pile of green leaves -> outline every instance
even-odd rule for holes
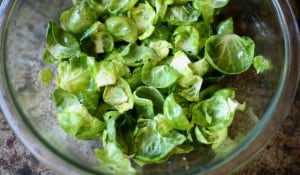
[[[64,131],[77,138],[87,140],[102,138],[103,148],[95,149],[99,161],[117,171],[124,171],[128,173],[134,173],[130,159],[141,165],[164,162],[173,154],[188,153],[200,145],[210,145],[214,150],[227,138],[227,131],[233,120],[236,110],[244,110],[246,106],[235,99],[235,90],[228,87],[220,87],[217,83],[224,75],[233,74],[239,74],[248,70],[253,64],[258,73],[270,68],[270,63],[262,56],[254,56],[255,43],[248,37],[235,34],[233,19],[229,18],[216,25],[215,18],[230,0],[90,0],[73,0],[74,6],[62,13],[60,17],[60,25],[50,20],[48,26],[45,51],[43,59],[46,64],[57,64],[56,79],[57,88],[53,93],[53,100],[58,111],[56,116],[59,124]],[[41,77],[47,85],[51,80],[51,73],[48,69],[41,72]]]

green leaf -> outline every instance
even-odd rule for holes
[[[154,32],[155,28],[154,26],[157,20],[155,11],[150,4],[146,1],[145,3],[140,3],[135,7],[132,8],[129,13],[130,18],[132,18],[135,22],[137,25],[137,26],[139,33],[139,37],[137,37],[141,40],[143,40],[149,37]]]
[[[201,88],[203,83],[203,79],[199,76],[193,76],[191,79],[189,87],[186,88],[181,91],[181,95],[187,99],[189,101],[197,101],[199,100],[199,96]]]
[[[108,7],[109,12],[112,14],[120,13],[121,12],[125,12],[133,8],[134,6],[138,1],[139,0],[110,0]]]
[[[134,67],[141,66],[150,61],[156,58],[157,56],[156,52],[151,48],[143,45],[140,46],[135,44],[129,44],[122,50],[121,55],[124,59],[124,63],[129,66]]]
[[[248,70],[248,69],[252,64],[254,56],[254,51],[255,45],[253,40],[248,37],[241,37],[235,34],[226,34],[222,35],[216,35],[212,36],[206,41],[205,52],[205,58],[211,66],[222,73],[227,74],[239,74]]]
[[[200,12],[194,8],[189,4],[185,4],[183,5],[174,5],[167,8],[167,12],[162,21],[165,22],[166,22],[171,25],[175,25],[177,26],[181,25],[190,24],[199,20]]]
[[[210,138],[206,138],[206,137],[203,132],[202,132],[198,126],[196,126],[195,129],[195,134],[196,138],[200,143],[207,144],[211,144],[214,142],[208,139]]]
[[[217,131],[221,130],[230,126],[233,120],[234,115],[236,110],[244,110],[245,108],[245,104],[241,104],[237,102],[234,98],[235,98],[235,94],[234,90],[228,88],[224,88],[224,89],[219,90],[213,94],[213,96],[207,99],[201,101],[194,105],[192,111],[192,122],[203,127],[207,128],[212,131]]]
[[[103,100],[107,103],[113,106],[121,113],[122,113],[131,109],[132,109],[134,104],[133,97],[129,84],[122,78],[118,78],[116,84],[108,86],[105,87],[103,95]]]
[[[144,85],[141,79],[142,75],[142,67],[137,67],[133,70],[132,74],[133,75],[127,78],[125,78],[128,83],[129,84],[131,89],[134,90],[135,90],[139,87]]]
[[[210,23],[214,22],[214,18],[218,11],[219,10],[226,6],[229,2],[229,0],[193,0],[193,7],[197,9],[201,12],[202,17],[205,23]]]
[[[43,69],[45,70],[41,70],[39,74],[40,79],[42,83],[42,84],[47,85],[49,85],[52,80],[53,77],[51,69]]]
[[[212,132],[207,129],[196,126],[195,129],[195,134],[196,138],[200,143],[209,145],[210,144],[211,144],[213,149],[215,149],[219,147],[225,140],[227,138],[228,130],[227,128],[222,129],[214,132]]]
[[[122,149],[117,141],[117,125],[116,120],[121,117],[120,113],[116,111],[112,111],[104,114],[104,118],[106,123],[106,128],[104,132],[103,133],[103,149],[95,149],[95,152],[98,159],[101,163],[111,168],[113,173],[116,174],[120,173],[120,172],[128,174],[135,174],[136,170],[132,167],[129,158],[124,154]]]
[[[68,61],[64,61],[59,63],[57,67],[57,70],[58,74],[56,78],[56,82],[57,86],[67,91],[72,92],[84,91],[90,89],[94,89],[93,84],[94,86],[93,77],[93,72],[95,68],[95,58],[84,55],[80,55],[82,56],[78,58],[76,57],[72,58]]]
[[[60,88],[58,88],[53,92],[52,97],[53,101],[55,105],[58,110],[59,111],[63,111],[66,107],[74,105],[79,105],[80,103],[79,98],[74,94],[64,90]]]
[[[94,74],[95,83],[97,87],[102,87],[110,85],[114,85],[119,77],[123,76],[121,75],[129,74],[130,72],[129,68],[124,64],[121,62],[117,60],[103,60],[99,62],[98,62],[96,66],[96,68]]]
[[[111,142],[110,142],[106,144],[106,148],[104,149],[95,149],[95,153],[97,157],[98,160],[104,165],[105,165],[112,169],[110,170],[112,173],[113,174],[120,174],[125,173],[129,175],[132,174],[132,175],[136,174],[136,170],[133,168],[132,167],[130,162],[128,158],[123,153],[121,149],[117,147],[115,143]]]
[[[73,35],[63,30],[54,22],[50,20],[48,23],[47,31],[46,46],[43,57],[43,61],[46,63],[50,64],[57,63],[63,60],[64,59],[80,55],[80,47],[79,43]]]
[[[163,19],[165,15],[167,12],[168,7],[174,3],[174,0],[154,0],[154,3],[152,0],[152,4],[150,0],[151,5],[155,7],[156,13],[158,19]]]
[[[190,63],[191,65],[191,61],[187,55],[182,51],[177,51],[172,58],[170,64],[171,67],[173,68],[180,74],[178,82],[182,87],[187,87],[190,85],[190,81],[191,81],[193,76],[193,72],[189,66]]]
[[[163,110],[165,118],[169,125],[171,125],[174,129],[183,130],[187,130],[191,128],[192,126],[192,125],[189,121],[182,107],[175,101],[173,93],[166,98],[163,106]]]
[[[158,90],[153,87],[145,86],[141,86],[135,90],[133,94],[135,106],[136,114],[137,117],[138,115],[138,118],[153,118],[155,114],[162,113],[163,111],[162,107],[164,102],[164,99],[162,95]]]
[[[136,132],[137,119],[133,111],[129,111],[122,114],[122,115],[118,122],[117,133],[117,141],[121,148],[123,152],[123,154],[132,155],[135,153],[134,149],[135,145],[134,140],[134,135]]]
[[[200,50],[200,37],[199,33],[197,29],[190,25],[184,25],[186,26],[181,26],[177,27],[173,34],[174,45],[176,48],[180,48],[184,50],[187,53],[194,55],[198,55],[198,54]]]
[[[216,84],[212,84],[214,85],[211,85],[201,90],[199,94],[199,101],[201,101],[205,99],[207,99],[213,96],[213,94],[217,91],[221,89],[220,85]]]
[[[259,55],[260,56],[255,56],[253,61],[253,65],[257,73],[263,73],[263,72],[268,70],[272,68],[272,65],[270,61],[268,60],[263,56]]]
[[[157,129],[162,136],[167,136],[170,132],[170,131],[174,129],[171,125],[169,125],[163,114],[159,114],[161,113],[157,114],[156,117],[155,115],[153,119],[156,121],[157,125]]]
[[[186,140],[185,136],[174,130],[170,132],[169,131],[169,135],[163,136],[158,132],[157,128],[157,124],[155,120],[147,119],[140,119],[137,125],[138,129],[137,133],[135,137],[135,145],[136,153],[134,158],[145,163],[158,163],[162,161],[167,155],[179,145],[180,145]]]
[[[213,35],[213,30],[211,24],[200,21],[197,21],[197,22],[190,24],[195,28],[196,28],[199,34],[199,48],[200,50],[204,48],[206,40],[211,36]]]
[[[218,24],[217,29],[217,34],[221,35],[222,34],[234,34],[234,28],[233,21],[232,17],[226,19],[225,20]]]
[[[176,82],[179,76],[176,70],[175,70],[171,67],[167,65],[161,65],[155,66],[151,63],[148,63],[144,65],[142,71],[142,82],[147,85],[150,86],[152,86],[156,88],[166,88],[170,86]]]
[[[97,53],[111,52],[114,48],[114,40],[112,36],[106,29],[105,25],[102,23],[98,21],[97,21],[87,29],[83,34],[80,40],[81,44],[81,45],[85,45],[88,42],[93,42],[94,44],[94,52]]]
[[[121,117],[121,113],[120,113],[117,111],[109,111],[104,114],[104,117],[103,117],[106,123],[105,137],[102,138],[104,138],[103,141],[104,147],[105,147],[107,143],[112,142],[116,142],[117,140],[117,125],[116,120]]]
[[[82,1],[78,1],[75,3],[76,5],[65,11],[61,14],[60,19],[61,25],[63,29],[69,32],[76,34],[80,34],[87,30],[98,18],[100,15],[104,13],[105,9],[105,5],[101,4],[94,0],[80,0]]]
[[[159,23],[155,25],[155,29],[153,33],[149,38],[149,39],[153,41],[160,40],[165,41],[169,41],[169,39],[172,33],[171,32],[171,28],[162,24]]]
[[[100,98],[100,96],[99,92],[94,90],[95,91],[91,90],[87,90],[85,91],[80,91],[76,93],[76,94],[79,99],[80,103],[84,105],[88,110],[91,114],[94,114],[96,111],[98,107],[98,103]]]
[[[199,76],[202,77],[211,70],[211,68],[209,64],[206,59],[200,59],[200,60],[193,62],[187,65],[190,67],[194,74]]]
[[[105,123],[104,123],[97,119],[91,116],[88,111],[84,106],[75,104],[70,106],[65,107],[62,113],[58,113],[56,117],[61,128],[67,133],[79,139],[88,140],[90,140],[98,138],[102,135],[102,131],[103,131],[105,127]]]
[[[136,23],[131,19],[127,17],[119,16],[110,16],[105,22],[106,27],[108,31],[112,34],[116,41],[125,41],[129,43],[135,43],[138,37],[138,29]]]
[[[157,58],[154,60],[158,62],[165,58],[169,55],[170,49],[174,48],[173,47],[172,44],[164,40],[155,40],[157,41],[152,41],[149,43],[149,47],[153,49],[156,53],[157,54]]]

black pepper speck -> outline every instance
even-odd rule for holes
[[[16,175],[32,175],[32,171],[30,167],[29,167],[26,163],[23,167],[18,169],[16,173]]]

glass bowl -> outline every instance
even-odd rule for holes
[[[288,0],[277,0],[264,1],[258,0],[231,0],[230,4],[221,12],[225,16],[232,16],[236,24],[236,33],[249,36],[256,42],[255,54],[261,54],[271,60],[273,68],[264,74],[256,74],[254,69],[237,76],[227,76],[222,83],[237,89],[236,94],[238,100],[246,102],[249,106],[246,112],[237,113],[233,123],[229,130],[229,137],[232,142],[225,142],[222,146],[222,151],[215,155],[213,152],[195,151],[189,154],[182,154],[171,157],[167,162],[157,165],[148,165],[137,169],[139,174],[210,174],[232,173],[236,171],[262,150],[284,120],[292,102],[298,84],[299,70],[299,53],[300,49],[297,25]],[[62,174],[107,174],[107,168],[99,164],[92,150],[101,144],[99,140],[91,141],[80,141],[69,136],[58,126],[55,116],[56,110],[51,100],[51,94],[55,87],[54,84],[43,86],[39,80],[38,75],[40,70],[46,67],[42,61],[42,57],[45,44],[45,36],[47,25],[49,19],[57,21],[61,12],[71,6],[71,1],[35,0],[3,0],[0,9],[0,89],[0,102],[2,110],[8,122],[18,137],[34,156],[55,172]]]

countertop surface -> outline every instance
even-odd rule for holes
[[[293,175],[300,174],[300,87],[299,85],[295,99],[288,115],[284,123],[263,151],[236,174],[242,175],[245,174],[289,174]],[[0,175],[55,175],[31,155],[16,137],[3,116],[2,112],[0,110]],[[292,5],[299,22],[299,3],[297,7],[298,0],[291,0]]]

